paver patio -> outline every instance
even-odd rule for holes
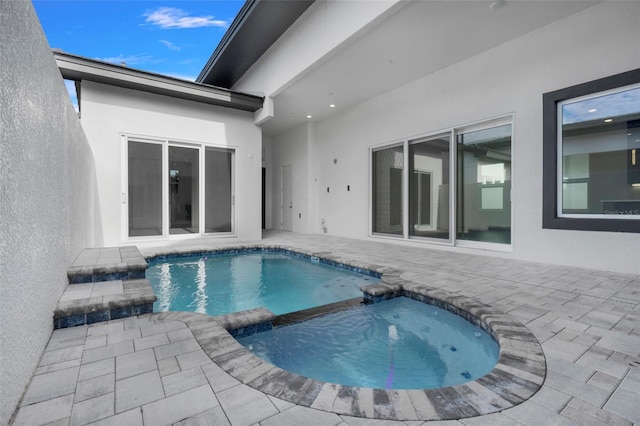
[[[303,235],[288,233],[267,233],[262,243],[290,245],[307,251],[324,252],[402,270],[402,278],[466,295],[493,306],[517,319],[528,327],[541,344],[546,356],[547,378],[539,392],[522,404],[495,414],[429,424],[466,425],[629,425],[640,422],[640,276],[629,275],[433,250],[420,245],[394,245],[382,242],[363,241],[318,235]],[[55,424],[148,425],[172,424],[189,425],[328,425],[399,424],[422,425],[423,421],[397,421],[362,419],[296,405],[258,391],[236,380],[209,358],[185,323],[171,314],[151,314],[59,330],[54,332],[14,420],[15,425]],[[225,246],[224,240],[175,243],[175,250],[211,249]],[[146,256],[163,249],[140,248]]]

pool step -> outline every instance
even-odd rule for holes
[[[83,250],[74,261],[67,271],[69,284],[59,300],[53,316],[54,328],[65,328],[150,313],[153,311],[153,304],[157,299],[149,281],[145,278],[147,263],[136,246],[126,246],[122,247],[90,248]]]
[[[148,279],[135,279],[133,280],[116,280],[68,285],[60,299],[54,312],[53,320],[55,329],[71,327],[150,313],[153,311],[153,304],[157,299]]]
[[[85,283],[105,281],[138,279],[145,278],[145,272],[148,266],[146,261],[136,246],[125,246],[123,247],[91,248],[85,249],[80,253],[69,268],[67,272],[68,279],[70,284]]]

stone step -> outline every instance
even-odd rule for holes
[[[54,329],[71,327],[150,313],[153,311],[153,304],[157,298],[148,280],[144,278],[141,279],[118,280],[72,284],[68,285],[58,303],[53,315]]]
[[[74,261],[67,271],[68,279],[70,284],[85,283],[118,280],[129,280],[145,278],[145,272],[148,266],[146,261],[136,246],[124,246],[122,247],[89,248],[82,251]]]

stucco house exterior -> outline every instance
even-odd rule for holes
[[[451,251],[640,274],[640,1],[555,1],[281,1],[249,0],[194,83],[50,50],[30,2],[1,2],[2,143],[0,147],[2,284],[1,424],[9,419],[51,334],[51,313],[66,284],[66,268],[83,247],[164,244],[186,239],[224,238],[238,242],[260,240],[262,229],[387,241]],[[78,82],[79,119],[65,92],[62,77]]]

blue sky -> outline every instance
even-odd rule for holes
[[[129,67],[194,81],[245,1],[243,0],[196,0],[174,1],[151,0],[143,1],[111,0],[34,0],[33,3],[51,48],[57,48],[69,53],[117,64],[124,62]]]

